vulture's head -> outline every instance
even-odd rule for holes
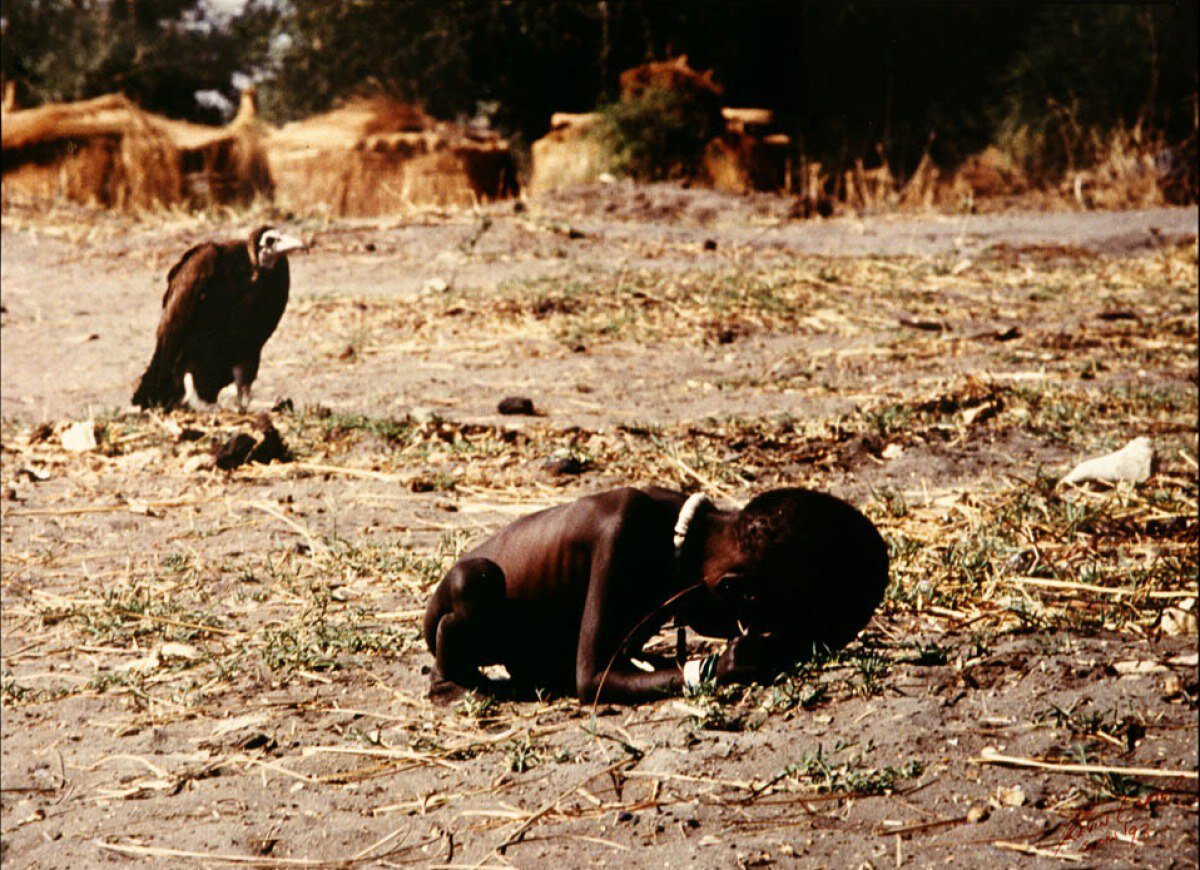
[[[300,238],[283,233],[271,226],[263,226],[256,230],[251,236],[249,244],[252,262],[256,272],[261,269],[268,270],[274,267],[281,257],[290,251],[304,249],[306,246]]]

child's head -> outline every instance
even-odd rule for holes
[[[797,642],[839,647],[850,641],[865,625],[883,597],[888,580],[887,546],[871,522],[852,506],[831,495],[797,488],[771,490],[752,499],[734,518],[732,531],[739,553],[737,568],[719,580],[713,591],[735,609],[742,622],[757,632],[784,632],[796,636]]]

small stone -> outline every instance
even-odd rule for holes
[[[251,452],[257,444],[256,439],[250,434],[243,432],[239,432],[216,448],[213,457],[216,467],[225,470],[231,470],[245,464],[249,459]]]
[[[573,456],[551,458],[544,463],[543,468],[553,476],[568,476],[581,474],[589,469],[591,464],[586,460],[582,460]]]
[[[971,823],[979,823],[984,821],[988,818],[990,814],[987,808],[979,805],[973,805],[968,810],[966,816],[967,821]]]
[[[267,413],[263,412],[257,416],[254,426],[260,436],[249,456],[249,461],[266,464],[274,461],[287,462],[291,461],[291,453],[282,440],[281,436]]]
[[[1002,786],[997,789],[994,798],[1000,806],[1015,807],[1023,806],[1027,802],[1027,797],[1022,787],[1018,784],[1017,786],[1007,787]]]
[[[718,245],[717,240],[710,238],[704,240],[703,245],[703,250],[708,251],[713,251],[717,250]]]
[[[536,411],[532,400],[526,397],[509,396],[503,399],[498,405],[498,413],[505,415],[525,415],[530,416],[535,415]]]

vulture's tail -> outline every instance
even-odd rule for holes
[[[157,347],[149,365],[142,377],[132,399],[134,405],[141,408],[159,407],[170,408],[179,404],[185,395],[182,385],[176,376],[175,367],[166,360]]]

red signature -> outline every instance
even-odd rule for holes
[[[1148,832],[1149,828],[1144,824],[1138,824],[1137,818],[1157,804],[1167,799],[1169,795],[1152,793],[1143,796],[1134,801],[1123,804],[1114,810],[1102,810],[1098,808],[1089,808],[1081,811],[1069,822],[1062,839],[1053,850],[1056,854],[1064,847],[1092,834],[1101,834],[1096,838],[1086,844],[1090,848],[1120,839],[1135,841]]]

